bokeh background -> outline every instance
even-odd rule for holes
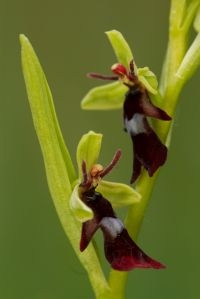
[[[120,166],[113,173],[113,179],[126,182],[130,179],[131,143],[127,134],[123,133],[121,111],[105,112],[96,112],[80,111],[80,100],[90,88],[98,83],[85,77],[87,71],[109,72],[110,65],[115,62],[115,57],[103,31],[117,28],[125,35],[133,50],[138,66],[148,65],[159,77],[167,43],[169,1],[119,0],[52,1],[42,0],[0,0],[0,134],[1,138],[0,153],[0,299],[40,299],[93,298],[93,294],[89,285],[86,273],[81,267],[63,231],[56,214],[47,186],[41,154],[33,126],[21,71],[18,36],[21,32],[29,37],[41,61],[54,97],[55,105],[64,137],[74,160],[76,147],[81,135],[91,129],[104,134],[101,162],[105,164],[112,156],[117,147],[121,147],[124,153]],[[175,119],[173,135],[168,161],[160,173],[144,222],[138,242],[144,250],[167,265],[167,269],[163,271],[143,270],[132,271],[129,276],[126,298],[149,299],[193,299],[200,298],[200,287],[199,283],[200,271],[200,203],[199,188],[200,158],[199,154],[200,142],[199,132],[200,98],[199,71],[183,90]]]

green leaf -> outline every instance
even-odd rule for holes
[[[116,81],[118,82],[111,83],[97,87],[94,88],[89,91],[83,99],[81,103],[81,107],[86,110],[105,110],[120,109],[123,105],[124,100],[126,92],[127,92],[128,88],[122,84],[123,83]]]
[[[106,34],[112,46],[114,51],[117,58],[117,61],[122,64],[127,68],[129,69],[130,62],[133,60],[133,55],[131,50],[127,42],[123,36],[119,31],[115,30],[110,30],[112,31],[107,31]]]
[[[110,182],[103,180],[102,180],[98,186],[97,189],[105,198],[109,200],[114,207],[121,207],[131,205],[139,202],[141,198],[140,194],[131,187],[125,184],[120,183]]]
[[[176,74],[176,79],[181,81],[182,83],[180,84],[184,84],[194,73],[199,66],[200,64],[200,32],[199,32],[188,50],[186,53]]]
[[[44,74],[37,58],[34,52],[32,47],[27,38],[21,34],[20,39],[22,47],[22,62],[24,77],[26,85],[29,100],[32,112],[33,119],[35,127],[41,147],[43,154],[45,162],[48,160],[51,161],[51,164],[47,165],[47,173],[49,173],[50,168],[64,167],[66,170],[67,177],[65,178],[66,182],[65,183],[69,191],[71,187],[70,181],[72,181],[76,178],[74,168],[68,151],[64,143],[62,135],[60,131],[53,104],[52,96]],[[59,153],[57,159],[54,158],[55,152]]]
[[[94,164],[96,164],[98,159],[101,147],[102,138],[102,134],[99,134],[92,131],[87,132],[89,133],[83,135],[78,145],[77,150],[77,160],[79,175],[80,180],[82,177],[82,162],[85,161],[86,163],[87,171],[89,171]]]
[[[71,182],[75,181],[76,176],[74,168],[68,150],[65,145],[56,116],[55,109],[53,103],[51,92],[48,85],[44,74],[42,70],[39,62],[34,52],[32,47],[27,38],[23,35],[21,35],[20,38],[22,46],[22,62],[27,91],[33,112],[33,119],[36,130],[40,136],[39,141],[41,140],[41,142],[47,138],[46,134],[48,134],[51,129],[57,146],[58,146],[62,153],[62,157],[67,168],[69,180]],[[36,113],[38,113],[38,117],[37,119]],[[43,124],[47,125],[47,129]],[[46,132],[43,130],[46,129]]]
[[[84,203],[80,198],[79,193],[79,184],[77,184],[74,189],[71,196],[70,201],[70,207],[76,218],[78,220],[81,222],[84,222],[93,218],[93,211],[86,205]]]
[[[54,110],[52,96],[46,80],[45,76],[38,59],[29,41],[24,35],[20,35],[22,62],[23,71],[30,105],[35,128],[41,148],[43,156],[48,183],[50,191],[57,213],[64,229],[81,263],[87,271],[96,296],[101,297],[103,293],[110,290],[103,273],[95,250],[92,243],[85,252],[81,253],[79,249],[79,242],[81,229],[81,225],[74,217],[69,205],[69,200],[72,192],[71,183],[76,178],[72,163],[69,155],[63,141]]]
[[[195,28],[196,32],[200,32],[200,7],[199,7],[196,13],[196,14],[194,21],[194,25],[193,23],[194,26],[194,30]]]

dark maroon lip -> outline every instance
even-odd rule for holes
[[[130,88],[125,97],[123,108],[124,112],[123,116],[124,120],[124,127],[131,137],[133,148],[133,167],[131,179],[131,183],[135,182],[139,176],[143,167],[147,170],[150,177],[156,172],[158,168],[164,164],[167,158],[167,148],[161,141],[150,125],[147,117],[151,117],[166,121],[171,120],[171,116],[168,116],[166,112],[152,104],[149,97],[147,92],[137,85]]]
[[[87,247],[92,239],[95,233],[98,229],[102,230],[104,238],[104,248],[105,256],[107,260],[110,264],[113,269],[121,271],[129,271],[135,268],[148,268],[161,269],[166,267],[159,262],[155,260],[150,257],[140,249],[136,243],[132,240],[122,222],[116,215],[109,201],[106,199],[99,193],[95,191],[95,188],[92,188],[82,194],[81,199],[82,197],[83,202],[91,208],[94,214],[94,218],[83,223],[80,244],[80,251],[84,251]]]

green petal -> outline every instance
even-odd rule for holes
[[[139,79],[148,91],[153,94],[157,94],[158,83],[157,79],[155,75],[148,67],[143,67],[145,68],[138,68],[138,75]]]
[[[82,178],[82,162],[85,161],[86,163],[87,171],[89,171],[94,164],[96,164],[98,159],[101,147],[102,137],[103,136],[102,134],[98,134],[92,131],[87,132],[89,133],[83,135],[78,145],[77,150],[77,161],[79,174],[79,178],[83,179]]]
[[[139,202],[141,198],[140,194],[131,187],[125,184],[119,183],[110,182],[102,180],[98,186],[96,190],[100,192],[105,198],[109,200],[114,207],[121,207],[131,205]]]
[[[124,100],[125,94],[127,91],[127,87],[122,84],[122,83],[117,81],[117,82],[107,84],[102,86],[96,87],[90,90],[83,99],[81,103],[81,107],[84,109],[89,110],[104,110],[119,109],[122,107]]]
[[[84,202],[80,199],[78,190],[79,188],[79,184],[77,184],[74,189],[71,196],[70,201],[70,207],[75,216],[78,221],[83,222],[84,222],[93,218],[93,212],[88,206],[84,204]]]
[[[117,61],[122,64],[127,68],[129,68],[130,63],[133,59],[133,55],[131,50],[127,42],[123,36],[119,31],[115,30],[111,30],[106,32],[108,38],[112,46],[114,51],[117,58]]]

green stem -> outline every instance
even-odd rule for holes
[[[112,299],[123,299],[124,297],[126,284],[127,282],[128,273],[126,272],[121,272],[114,270],[113,269],[110,273],[109,281],[110,287],[112,291]]]

